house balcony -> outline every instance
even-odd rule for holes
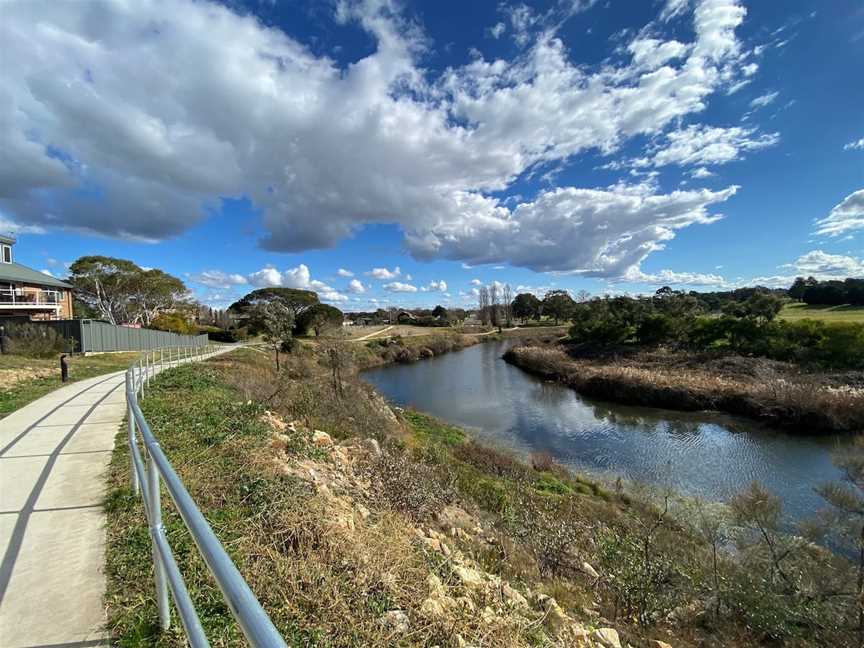
[[[62,305],[63,298],[59,292],[53,291],[42,291],[0,290],[0,312],[19,311],[39,312],[50,311],[58,312]]]

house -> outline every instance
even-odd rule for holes
[[[398,313],[396,317],[396,321],[400,324],[412,324],[416,322],[418,318],[413,314],[407,311],[403,310]]]
[[[17,240],[13,237],[0,235],[0,317],[17,316],[25,316],[35,320],[71,319],[73,314],[72,309],[72,286],[43,273],[14,262],[13,255],[13,247]]]

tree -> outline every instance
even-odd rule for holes
[[[264,312],[257,307],[275,302],[290,310],[294,318],[298,317],[303,311],[319,303],[318,296],[314,291],[303,290],[280,287],[269,287],[255,290],[249,293],[229,307],[228,312],[239,318],[245,319],[252,333],[260,332],[265,330],[265,325],[259,316]]]
[[[796,277],[792,285],[788,290],[788,296],[797,301],[802,301],[805,292],[808,286],[807,281],[802,277]]]
[[[536,296],[530,293],[519,293],[512,302],[512,311],[514,315],[524,321],[528,319],[538,319],[540,314],[541,302]]]
[[[280,369],[280,351],[289,349],[293,341],[294,313],[290,308],[280,301],[258,303],[254,308],[254,313],[249,314],[262,325],[264,342],[275,352],[275,361],[277,373]]]
[[[836,454],[835,463],[844,474],[842,482],[823,485],[818,492],[833,507],[828,516],[829,527],[836,531],[840,539],[852,549],[857,559],[856,595],[852,599],[852,607],[857,628],[859,646],[864,646],[864,440],[858,437],[852,447]]]
[[[500,333],[501,326],[500,322],[499,301],[499,289],[497,283],[493,282],[489,288],[489,298],[490,322],[493,326],[497,326]]]
[[[542,313],[554,318],[556,326],[561,320],[567,320],[572,316],[575,306],[575,302],[566,290],[553,290],[546,293],[542,303]]]
[[[444,319],[448,319],[448,313],[447,309],[440,305],[436,305],[436,307],[432,311],[432,316],[437,318]]]
[[[167,331],[182,334],[190,334],[195,331],[195,327],[188,322],[187,318],[177,311],[170,313],[160,313],[151,323],[152,329]]]
[[[489,288],[485,286],[481,286],[478,292],[478,315],[481,321],[485,326],[490,322],[490,299]]]
[[[310,329],[314,330],[316,336],[320,336],[324,331],[341,326],[344,319],[344,315],[341,310],[332,306],[326,304],[318,303],[302,311],[296,318],[296,329],[299,334],[307,333]]]
[[[114,324],[127,323],[138,323],[148,326],[162,313],[189,304],[187,289],[181,280],[157,269],[145,270],[128,260],[102,256],[86,256],[78,259],[71,265],[69,281],[73,285],[76,298],[95,311],[104,319]]]
[[[505,322],[508,327],[512,326],[513,315],[512,304],[512,290],[509,283],[504,285],[502,292],[502,302]]]

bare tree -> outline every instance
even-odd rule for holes
[[[256,316],[262,323],[264,330],[263,337],[268,346],[275,352],[275,360],[277,373],[280,369],[280,351],[291,345],[294,322],[294,312],[282,303],[273,301],[256,306]]]
[[[576,300],[581,303],[586,302],[590,299],[591,295],[589,292],[583,289],[578,292],[576,296]]]
[[[513,314],[512,304],[513,300],[512,290],[509,283],[504,285],[502,292],[502,297],[505,322],[508,328],[512,326]]]
[[[501,325],[500,323],[499,302],[499,290],[497,282],[493,282],[489,288],[490,316],[492,326],[497,326],[500,332]]]
[[[478,296],[479,316],[483,324],[486,325],[490,322],[490,292],[488,287],[484,286],[479,288]]]

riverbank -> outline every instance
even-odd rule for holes
[[[768,547],[745,532],[735,553],[720,551],[714,563],[710,544],[698,530],[698,521],[714,513],[687,513],[671,501],[611,490],[561,468],[545,454],[526,462],[472,441],[464,431],[416,411],[392,409],[350,367],[322,349],[303,347],[288,355],[278,375],[271,357],[247,349],[192,367],[179,368],[156,377],[143,402],[144,413],[187,486],[290,645],[366,646],[630,646],[645,648],[760,645],[768,637],[795,646],[853,646],[846,626],[848,601],[835,593],[853,586],[849,563],[808,543],[767,531],[783,552],[783,570],[808,587],[790,589],[768,577]],[[128,491],[128,455],[121,439],[112,460],[108,501],[109,619],[116,643],[156,641],[146,524],[141,505]],[[221,646],[241,641],[239,633],[201,564],[193,558],[184,562],[184,576],[207,629]],[[181,556],[191,542],[167,504],[165,525]],[[159,646],[184,645],[179,632],[159,637]],[[340,378],[334,381],[333,362],[339,362]]]
[[[360,370],[397,363],[411,363],[467,348],[476,344],[500,341],[506,339],[525,339],[544,340],[550,344],[566,333],[566,327],[561,326],[538,327],[533,327],[504,329],[500,332],[493,330],[477,333],[463,333],[447,331],[433,331],[427,335],[399,336],[389,336],[353,344],[346,350],[353,358],[356,367]],[[323,339],[319,343],[325,345],[338,346],[340,341]]]
[[[625,353],[598,353],[587,347],[568,347],[560,344],[544,345],[528,344],[511,348],[503,357],[507,362],[545,379],[559,381],[588,396],[620,403],[687,411],[712,410],[747,417],[787,431],[812,434],[857,433],[864,431],[864,378],[858,371],[844,374],[806,373],[790,364],[756,358],[677,353],[661,350],[629,351]]]

